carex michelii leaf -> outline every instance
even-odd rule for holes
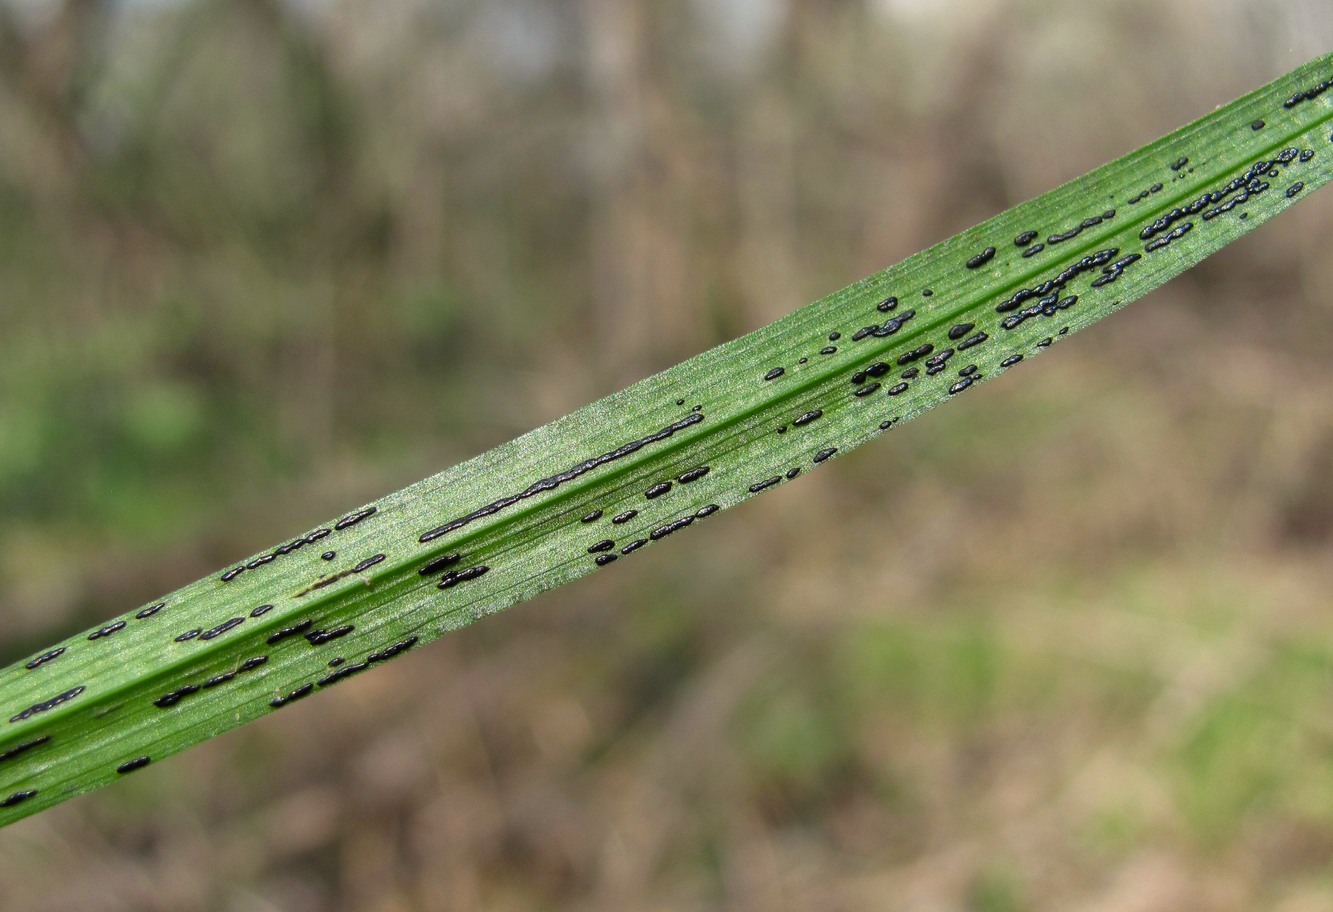
[[[753,333],[729,342],[453,468],[342,516],[0,671],[0,826],[128,774],[196,743],[320,692],[468,623],[592,571],[610,572],[637,551],[707,521],[710,515],[796,478],[903,421],[975,387],[1138,298],[1307,195],[1333,177],[1333,55],[1328,55],[1111,164],[1017,207]]]

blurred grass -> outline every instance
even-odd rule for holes
[[[1329,467],[1333,264],[1324,250],[1333,217],[1319,196],[1068,347],[677,543],[470,629],[322,697],[0,833],[0,906],[7,909],[616,909],[1319,910],[1333,905],[1333,813]],[[704,4],[621,0],[279,3],[267,0],[116,5],[76,0],[0,5],[0,659],[8,661],[384,491],[400,486],[774,317],[1124,152],[1328,49],[1332,26],[1316,5],[993,2],[967,6],[805,0]],[[411,705],[385,702],[408,681],[423,695]]]

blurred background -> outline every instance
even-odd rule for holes
[[[1333,909],[1333,376],[1327,369],[1333,337],[1333,196],[1318,195],[1143,301],[1009,376],[667,546],[452,635],[377,672],[0,832],[0,906],[7,910],[916,910],[1126,912]],[[0,0],[0,660],[6,663],[770,320],[1142,144],[1333,47],[1333,16],[1316,0],[1060,3],[1053,0]],[[406,679],[427,698],[384,709]]]

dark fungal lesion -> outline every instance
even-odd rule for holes
[[[289,542],[265,554],[256,557],[244,564],[237,565],[222,574],[219,578],[221,582],[229,582],[248,570],[254,570],[277,559],[323,539],[337,531],[343,531],[369,518],[378,512],[378,507],[373,505],[346,515],[340,519],[330,528],[321,528]]]
[[[126,775],[143,768],[151,763],[151,757],[147,756],[141,756],[125,762],[116,767],[116,772],[120,775]]]
[[[223,685],[268,663],[268,656],[257,656],[246,660],[232,670],[210,676],[201,683],[187,683],[154,699],[153,704],[160,708],[165,709],[175,706],[183,700],[198,693]]]
[[[127,621],[121,620],[102,627],[88,634],[86,639],[90,641],[94,641],[111,636],[123,629],[127,626]]]
[[[313,626],[313,619],[306,619],[290,626],[281,629],[270,635],[266,641],[269,645],[274,645],[286,639],[304,634],[308,630]]]
[[[270,701],[269,705],[274,708],[279,708],[308,696],[314,689],[314,683],[308,683],[294,689],[284,696],[280,696]]]
[[[982,252],[968,259],[965,265],[969,269],[977,269],[984,265],[994,257],[996,253],[996,248],[992,246],[987,246]]]
[[[356,629],[354,625],[341,625],[328,630],[320,629],[310,630],[304,634],[304,638],[312,646],[320,646],[341,638],[351,633]]]
[[[34,670],[61,656],[67,651],[67,647],[59,647],[48,651],[32,659],[26,663],[24,667],[29,670]]]
[[[455,552],[433,559],[419,569],[418,574],[424,576],[431,576],[448,568],[460,562],[463,556],[459,553]],[[602,515],[602,511],[598,510],[595,517],[589,519],[590,514],[583,518],[582,522],[591,522]]]
[[[34,716],[51,710],[78,697],[86,691],[86,686],[81,685],[69,689],[47,700],[37,703],[18,713],[9,719],[10,724],[25,721]]]
[[[51,736],[44,735],[20,744],[14,747],[0,753],[0,763],[14,759],[31,750],[51,742]]]
[[[38,791],[34,789],[29,789],[13,793],[6,798],[0,801],[0,808],[8,809],[19,805],[37,796]]]
[[[166,606],[166,602],[161,602],[145,608],[136,613],[134,617],[138,620],[144,620],[154,616],[163,610]]]
[[[486,565],[477,565],[457,571],[450,571],[444,575],[437,585],[438,589],[449,589],[455,586],[478,578],[489,572],[491,568]]]
[[[558,488],[562,485],[600,467],[631,455],[651,444],[670,438],[676,433],[704,421],[705,417],[701,411],[697,411],[653,433],[625,444],[615,449],[584,461],[562,472],[540,479],[521,492],[501,498],[474,511],[423,533],[418,538],[418,542],[425,543],[462,528],[479,519],[493,515],[524,500]]]

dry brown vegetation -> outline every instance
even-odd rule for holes
[[[1333,436],[1331,207],[1321,194],[1119,316],[1008,377],[676,542],[455,635],[360,680],[0,832],[0,908],[20,910],[430,910],[643,909],[1310,912],[1333,907],[1333,614]],[[764,322],[1141,144],[1329,48],[1333,34],[1317,4],[959,2],[576,0],[111,3],[0,2],[0,658],[8,661]]]

